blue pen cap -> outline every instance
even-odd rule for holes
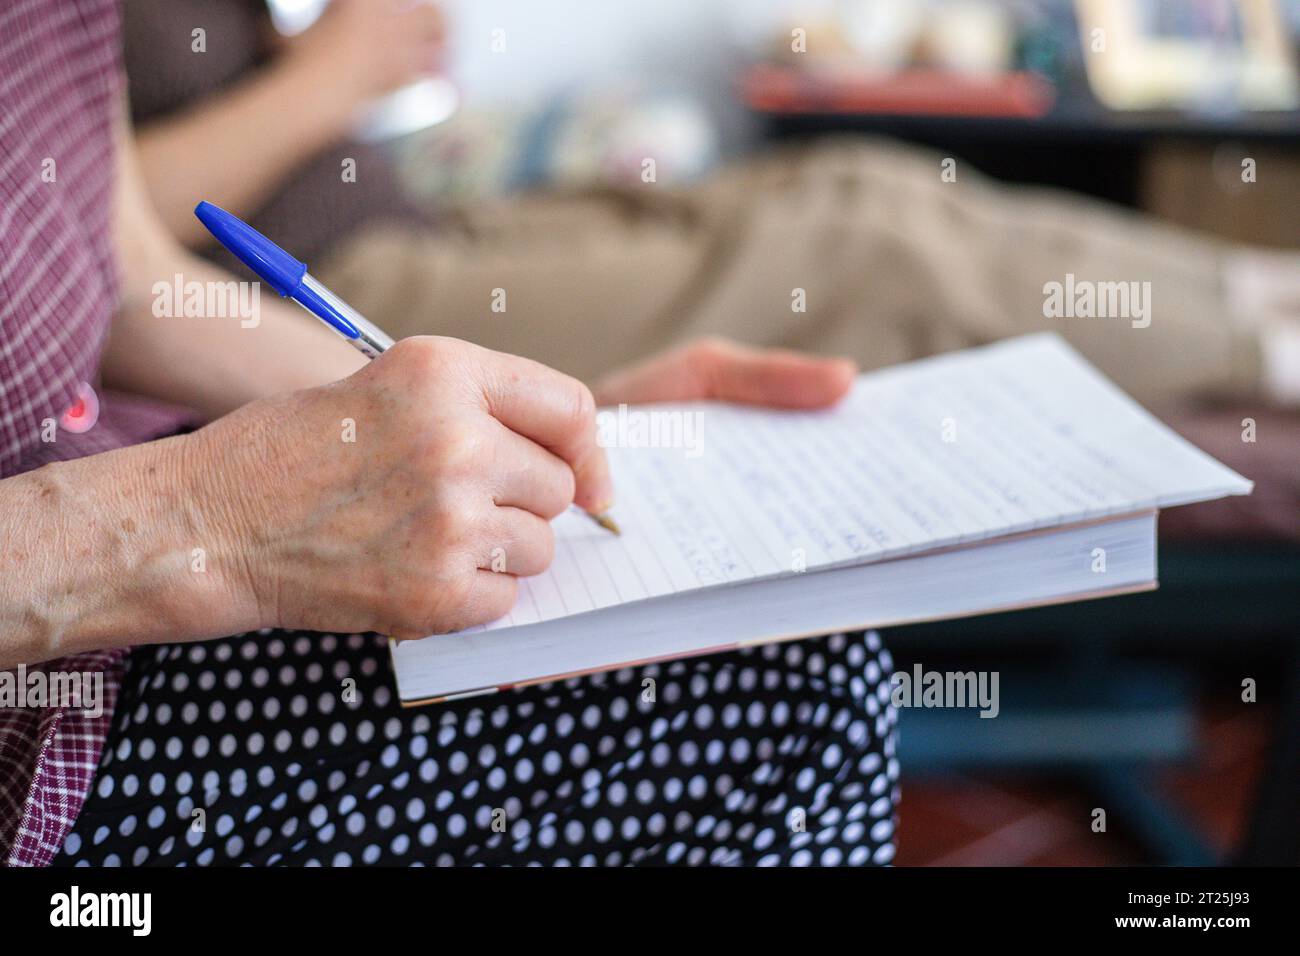
[[[203,200],[195,207],[195,214],[216,239],[282,296],[292,295],[297,291],[307,270],[306,265],[286,252],[259,232],[223,209]]]

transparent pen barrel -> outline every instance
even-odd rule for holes
[[[301,283],[330,306],[359,332],[359,338],[351,341],[364,353],[373,358],[392,347],[395,343],[391,337],[374,325],[346,302],[333,293],[310,274],[305,274]]]

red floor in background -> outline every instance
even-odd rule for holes
[[[910,777],[904,764],[896,865],[1098,866],[1155,863],[1115,823],[1114,810],[1109,810],[1108,833],[1092,833],[1092,800],[1076,781],[1066,777],[999,772],[939,777]],[[1190,765],[1153,772],[1155,786],[1195,827],[1208,845],[1227,855],[1243,836],[1268,740],[1268,716],[1263,710],[1245,713],[1238,707],[1198,713],[1198,751]]]

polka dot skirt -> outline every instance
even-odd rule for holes
[[[626,865],[884,865],[892,859],[898,768],[894,753],[895,712],[889,704],[890,657],[874,633],[828,637],[637,668],[423,708],[401,709],[395,698],[387,648],[381,638],[266,632],[213,642],[142,648],[132,653],[114,723],[93,789],[56,865]]]

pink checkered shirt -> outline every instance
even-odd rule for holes
[[[168,434],[192,419],[184,411],[102,392],[99,421],[82,435],[60,429],[54,442],[43,441],[46,425],[74,405],[83,382],[92,386],[118,293],[109,226],[114,163],[112,129],[120,105],[119,24],[116,0],[0,0],[0,480],[50,462],[101,452]],[[78,707],[0,707],[0,860],[9,865],[45,865],[53,858],[85,801],[104,746],[121,678],[123,654],[107,650],[46,663],[42,670],[104,674],[104,708],[100,717]],[[0,601],[18,599],[0,582]]]

